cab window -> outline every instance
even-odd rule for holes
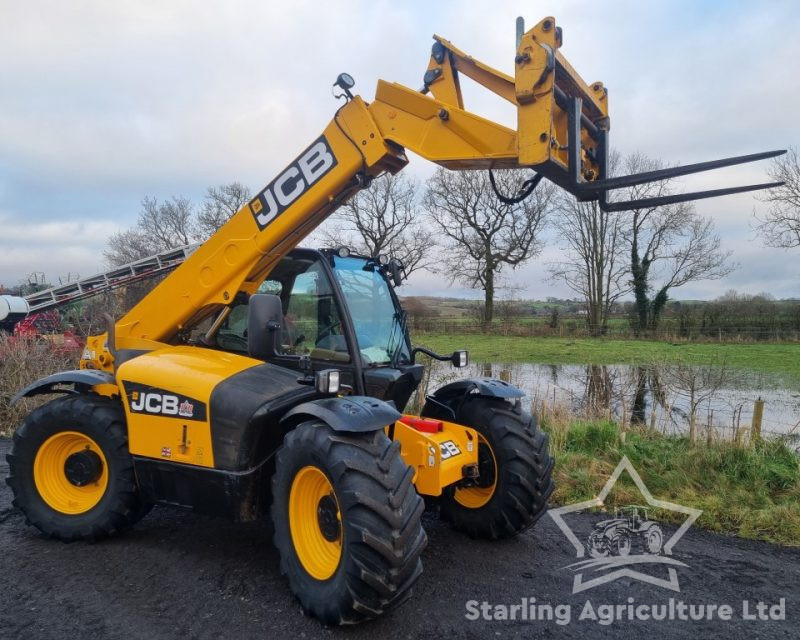
[[[350,358],[340,314],[330,284],[318,259],[288,256],[282,260],[259,288],[259,293],[269,293],[280,296],[284,314],[281,333],[281,354],[289,356],[307,355],[314,359],[349,362]],[[247,352],[247,304],[235,306],[217,334],[217,345],[222,349],[243,352]]]

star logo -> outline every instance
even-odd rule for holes
[[[591,558],[563,567],[574,572],[573,594],[607,583],[622,577],[627,577],[674,591],[680,592],[676,566],[689,566],[671,556],[673,548],[693,523],[702,514],[701,510],[653,498],[629,459],[624,456],[596,498],[547,511],[558,526],[575,548],[578,558],[585,558],[588,552]],[[564,515],[603,505],[606,498],[623,471],[627,471],[647,503],[647,506],[629,505],[617,511],[614,518],[597,523],[585,546],[563,519]],[[664,543],[660,524],[648,518],[648,508],[657,508],[686,514],[687,518],[674,534]],[[666,565],[669,580],[631,569],[631,565],[657,564]],[[596,574],[606,570],[604,575],[586,579],[584,573]],[[635,548],[642,551],[638,554],[630,552]]]

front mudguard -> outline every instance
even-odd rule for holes
[[[301,404],[287,412],[281,420],[281,424],[293,426],[306,420],[318,419],[326,423],[335,431],[357,433],[362,433],[380,430],[393,423],[403,415],[391,404],[370,397],[358,396],[346,396],[319,399]]]
[[[525,394],[522,390],[500,379],[488,378],[467,378],[450,383],[438,389],[432,394],[427,396],[421,415],[446,420],[455,420],[458,406],[467,398],[474,396],[507,400],[516,405]]]

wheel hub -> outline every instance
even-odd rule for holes
[[[319,502],[317,508],[318,523],[323,536],[327,541],[332,542],[339,540],[341,533],[341,524],[337,516],[338,512],[338,507],[335,498],[329,494],[322,497]]]
[[[82,487],[95,482],[100,478],[103,468],[103,464],[99,455],[88,448],[72,454],[68,456],[64,464],[64,472],[67,479],[73,486]]]
[[[102,450],[95,441],[84,433],[73,431],[61,431],[51,436],[41,444],[34,459],[33,472],[36,489],[44,502],[53,509],[63,514],[74,515],[85,513],[98,505],[106,493],[109,483],[109,468]]]

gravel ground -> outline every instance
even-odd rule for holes
[[[0,638],[283,638],[429,638],[560,637],[605,638],[611,633],[620,638],[800,638],[800,551],[690,529],[675,547],[674,557],[690,567],[677,567],[681,592],[677,593],[627,577],[572,595],[572,572],[566,566],[576,561],[575,551],[551,518],[545,516],[537,527],[514,540],[491,543],[471,540],[449,529],[433,514],[425,514],[425,525],[430,541],[422,559],[426,568],[409,603],[377,621],[350,628],[327,629],[302,614],[279,571],[268,523],[233,524],[166,508],[156,508],[130,532],[118,538],[94,544],[66,544],[45,539],[11,507],[11,492],[2,482],[0,504]],[[664,605],[671,599],[689,604],[731,605],[732,620],[615,621],[607,626],[590,619],[578,620],[588,601],[599,617],[602,605],[627,604],[630,597],[635,605]],[[468,620],[467,601],[512,605],[524,598],[535,598],[537,604],[570,605],[570,623],[558,624],[556,620]],[[785,599],[785,620],[743,620],[742,603],[746,599],[753,614],[759,601],[774,605]],[[566,520],[583,540],[599,516],[572,514]],[[8,474],[5,456],[10,441],[0,439],[0,479]],[[653,575],[667,577],[663,565],[641,569]]]

